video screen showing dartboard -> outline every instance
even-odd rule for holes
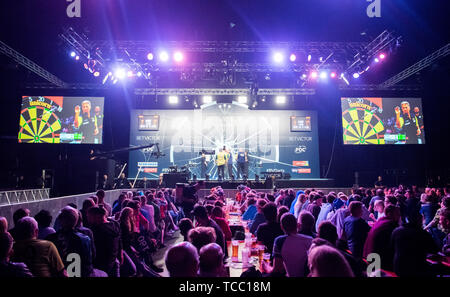
[[[58,143],[81,144],[101,144],[103,139],[104,97],[73,97],[51,96],[23,96],[19,127],[18,139],[19,143]]]
[[[395,98],[363,97],[361,98],[341,98],[343,138],[343,143],[350,145],[360,145],[408,144],[425,144],[425,133],[421,98]]]

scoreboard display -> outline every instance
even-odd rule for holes
[[[310,132],[311,130],[311,117],[307,116],[291,116],[291,121],[290,119],[291,125],[291,132]]]

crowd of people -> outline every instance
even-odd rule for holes
[[[79,255],[81,267],[78,277],[160,277],[164,269],[154,264],[153,256],[160,249],[167,249],[164,260],[166,269],[171,277],[229,277],[227,241],[244,236],[239,232],[232,232],[226,215],[232,201],[252,234],[271,256],[269,261],[262,261],[260,266],[243,271],[241,276],[266,277],[286,276],[291,277],[327,277],[406,276],[435,276],[449,273],[440,263],[450,255],[450,190],[426,188],[422,194],[416,187],[386,187],[375,189],[354,188],[350,195],[311,189],[302,190],[282,189],[270,192],[260,192],[243,185],[238,187],[235,197],[227,197],[221,187],[214,188],[200,201],[195,192],[201,187],[201,183],[180,190],[168,188],[122,192],[112,206],[105,201],[105,192],[101,190],[83,202],[81,210],[74,204],[65,205],[54,220],[47,209],[33,215],[25,208],[14,212],[12,229],[5,218],[0,217],[0,276],[25,277],[66,277],[73,259],[71,255]],[[376,271],[367,271],[373,254],[378,255],[381,262]],[[165,242],[175,236],[184,241],[166,247]]]

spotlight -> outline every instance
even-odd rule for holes
[[[138,77],[141,77],[142,76],[142,72],[139,71],[137,74]]]
[[[204,104],[209,103],[213,102],[212,101],[212,96],[203,96],[202,100]]]
[[[307,74],[302,74],[301,78],[304,79],[308,78],[307,77]]]
[[[97,71],[96,71],[92,74],[96,77],[97,77],[101,74]]]
[[[121,79],[125,78],[126,74],[125,70],[123,68],[119,68],[115,70],[114,76],[119,79]]]
[[[113,84],[115,84],[119,81],[118,80],[116,77],[113,81]]]
[[[177,104],[179,99],[178,96],[169,96],[169,97],[168,99],[170,104]]]
[[[296,55],[295,54],[291,54],[290,57],[290,61],[293,62],[296,60]]]
[[[238,96],[238,103],[245,104],[247,103],[247,96]]]
[[[307,59],[309,63],[310,62],[312,58],[311,54],[310,56],[309,54]]]
[[[336,72],[331,72],[330,75],[331,78],[336,78],[337,75]]]
[[[231,109],[231,105],[228,105],[227,108],[230,109]]]
[[[180,52],[175,52],[174,55],[174,60],[177,62],[181,62],[183,59],[183,54]]]
[[[310,76],[312,79],[316,79],[318,76],[318,72],[316,71],[312,71],[310,75]]]
[[[153,53],[148,53],[147,55],[147,59],[150,61],[152,61],[154,57]]]
[[[132,70],[129,70],[127,73],[128,78],[130,78],[134,76],[134,74]]]
[[[77,55],[75,58],[76,61],[80,60],[80,56]]]
[[[266,97],[264,95],[261,99],[262,102],[265,102],[266,101]]]
[[[71,51],[70,54],[71,57],[76,57],[77,56],[75,52],[73,51]]]
[[[159,59],[164,62],[168,61],[169,57],[168,53],[166,51],[162,51],[159,55]]]
[[[385,59],[386,55],[383,53],[382,52],[379,56],[379,57],[381,60]]]
[[[357,79],[358,78],[360,77],[360,74],[356,72],[356,73],[353,74],[353,78]]]
[[[375,58],[374,60],[376,64],[377,63],[380,61],[379,58]]]
[[[286,102],[286,96],[276,96],[275,102],[277,103],[275,104],[285,104]]]
[[[320,78],[322,79],[326,79],[327,77],[328,76],[326,71],[321,71],[320,74]]]
[[[284,58],[282,53],[278,52],[276,52],[275,54],[274,52],[273,58],[274,62],[279,63],[281,63],[282,62]]]

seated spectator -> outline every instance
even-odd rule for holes
[[[394,230],[398,227],[401,214],[400,213],[400,209],[397,207],[392,205],[388,205],[385,210],[385,216],[381,218],[377,221],[369,232],[366,240],[364,245],[363,256],[366,257],[371,253],[378,253],[381,258],[381,268],[389,271],[393,271],[393,250],[390,244],[390,239]],[[375,202],[375,209],[377,205],[381,200]]]
[[[216,234],[214,228],[210,227],[197,227],[192,229],[191,229],[188,234],[188,238],[189,242],[193,244],[197,249],[199,251],[204,246],[211,243],[215,243],[216,241]]]
[[[407,276],[430,276],[430,270],[426,260],[427,254],[436,253],[438,249],[431,236],[429,233],[422,229],[422,217],[416,213],[414,217],[407,217],[408,223],[396,228],[393,232],[391,238],[391,244],[394,250],[394,260],[393,264],[395,273],[400,277]]]
[[[315,221],[314,216],[308,211],[304,210],[300,212],[298,219],[298,233],[301,234],[305,235],[310,236],[313,238],[317,237],[315,231],[314,233],[315,225]]]
[[[18,208],[13,214],[13,220],[14,226],[13,228],[9,230],[10,235],[16,240],[16,229],[15,227],[19,220],[27,216],[30,216],[30,212],[28,209]]]
[[[182,242],[170,247],[166,253],[165,260],[165,264],[169,273],[170,277],[197,277],[197,273],[199,268],[199,256],[196,248],[191,243],[187,242]]]
[[[183,235],[184,239],[184,241],[188,241],[188,232],[192,229],[194,228],[192,221],[188,218],[184,218],[179,221],[178,226],[180,230],[181,235]]]
[[[0,235],[0,278],[7,277],[33,277],[32,273],[31,273],[26,264],[22,263],[15,263],[10,261],[10,258],[13,254],[13,245],[14,241],[11,235],[7,232],[1,232]]]
[[[328,194],[326,198],[326,202],[322,204],[321,208],[316,221],[315,228],[316,232],[318,229],[318,227],[321,222],[327,219],[328,213],[332,211],[333,209],[333,203],[336,197],[331,194]]]
[[[370,201],[368,210],[370,211],[368,212],[373,212],[374,210],[375,203],[377,200],[381,200],[384,201],[385,199],[385,195],[384,190],[380,188],[376,190],[376,194]]]
[[[127,198],[127,195],[124,193],[121,193],[116,201],[114,201],[112,208],[112,215],[113,215],[121,211],[123,201]]]
[[[299,214],[303,206],[307,200],[307,196],[303,193],[301,193],[298,198],[294,206],[294,216],[298,219]]]
[[[306,210],[310,212],[314,217],[314,224],[317,219],[321,209],[323,197],[318,194],[317,194],[313,196],[312,200],[308,206],[307,206]]]
[[[330,222],[328,221],[324,221],[319,225],[317,237],[320,238],[327,240],[331,245],[336,246],[337,241],[338,239],[337,230],[335,226]]]
[[[351,269],[349,264],[342,254],[336,249],[330,246],[326,245],[317,246],[317,247],[313,245],[310,250],[308,256],[308,263],[310,272],[309,277],[355,277]]]
[[[157,229],[154,218],[154,206],[148,203],[148,201],[147,196],[144,195],[140,196],[140,201],[141,209],[144,211],[142,212],[147,214],[146,220],[147,219],[149,226],[149,230],[151,233],[155,233],[157,230]]]
[[[295,216],[295,206],[299,200],[299,196],[302,194],[304,194],[304,191],[300,190],[298,190],[295,195],[295,197],[291,204],[291,206],[289,208],[289,212]]]
[[[267,272],[277,275],[286,273],[288,277],[304,277],[305,275],[307,260],[307,253],[311,245],[312,237],[300,234],[297,233],[297,221],[294,215],[285,212],[281,218],[281,226],[285,234],[276,238],[274,242],[273,255],[272,255],[274,266],[270,267],[263,261],[263,269]]]
[[[197,220],[198,226],[203,227],[211,227],[214,229],[216,237],[216,241],[215,242],[221,247],[225,254],[226,256],[227,254],[226,244],[222,230],[219,226],[215,221],[208,217],[206,210],[204,206],[195,206],[193,212],[193,214],[196,220]]]
[[[356,258],[361,258],[363,254],[363,250],[367,235],[370,230],[370,228],[366,221],[361,218],[363,205],[360,201],[352,201],[349,206],[350,215],[344,221],[344,228],[343,239],[347,241],[349,249]]]
[[[376,218],[375,215],[371,213],[370,216],[370,218],[374,221],[376,221],[384,217],[385,215],[384,211],[385,207],[385,202],[381,200],[377,200],[374,205],[374,211],[376,212],[377,216]]]
[[[34,216],[35,219],[38,223],[39,231],[38,235],[38,239],[46,239],[47,236],[56,232],[50,225],[52,221],[52,217],[49,211],[45,210],[42,210]]]
[[[275,203],[271,202],[266,204],[263,208],[263,213],[266,219],[265,223],[260,224],[256,232],[257,240],[263,243],[266,247],[266,251],[271,252],[273,249],[273,243],[276,237],[284,234],[279,223],[276,222],[277,216],[277,208]]]
[[[440,213],[440,222],[443,231],[446,236],[444,238],[442,246],[442,253],[447,256],[450,256],[450,210],[446,209]]]
[[[277,223],[281,224],[281,219],[282,215],[289,212],[289,209],[285,206],[280,206],[279,208],[278,206],[277,213]]]
[[[83,222],[83,226],[90,227],[88,220],[87,213],[90,208],[95,206],[95,203],[93,199],[91,198],[87,198],[89,199],[84,200],[80,211],[82,214]]]
[[[211,217],[219,226],[223,232],[225,237],[225,241],[230,241],[232,237],[232,233],[229,226],[227,221],[224,218],[224,214],[222,208],[218,206],[217,206],[213,208],[212,212]]]
[[[6,218],[4,217],[0,217],[0,234],[5,233],[8,231],[8,223]]]
[[[27,216],[18,221],[16,226],[16,241],[13,248],[14,252],[12,259],[15,262],[22,262],[26,264],[34,276],[39,277],[62,277],[67,276],[64,267],[64,265],[57,249],[53,243],[49,241],[37,239],[38,231],[38,224],[34,218]]]
[[[247,194],[247,207],[243,215],[242,216],[242,220],[253,220],[257,212],[256,201],[255,197],[253,194],[249,194],[248,196]]]
[[[115,221],[107,219],[107,211],[101,206],[95,206],[88,209],[87,217],[92,233],[93,231],[96,253],[96,257],[94,260],[94,267],[107,273],[109,277],[120,277],[120,265],[123,261],[122,247],[120,229],[120,225]]]
[[[266,222],[266,220],[263,213],[263,208],[267,203],[267,201],[263,199],[258,199],[256,204],[257,210],[257,212],[254,218],[249,224],[249,230],[252,234],[256,235],[256,231],[259,225],[265,222]]]
[[[98,201],[97,205],[103,205],[104,207],[107,211],[108,216],[111,216],[112,214],[112,208],[110,204],[105,201],[104,202],[105,195],[105,191],[101,189],[96,192],[96,197],[98,197]]]
[[[431,196],[424,194],[423,193],[421,199],[422,205],[421,203],[420,213],[423,217],[423,226],[425,229],[432,220],[433,220],[436,213],[438,209],[438,204],[433,203],[432,198]]]
[[[78,219],[78,211],[68,206],[66,206],[61,212],[59,216],[60,228],[57,232],[49,235],[47,239],[55,244],[66,268],[72,263],[68,261],[68,254],[75,253],[80,256],[81,272],[81,277],[107,277],[107,273],[93,268],[93,254],[91,249],[92,243],[89,237],[76,231],[75,229]]]
[[[224,254],[220,246],[215,243],[211,243],[204,246],[200,249],[199,256],[199,266],[200,270],[199,275],[201,277],[223,277],[227,276],[225,270],[223,262],[224,258]]]

